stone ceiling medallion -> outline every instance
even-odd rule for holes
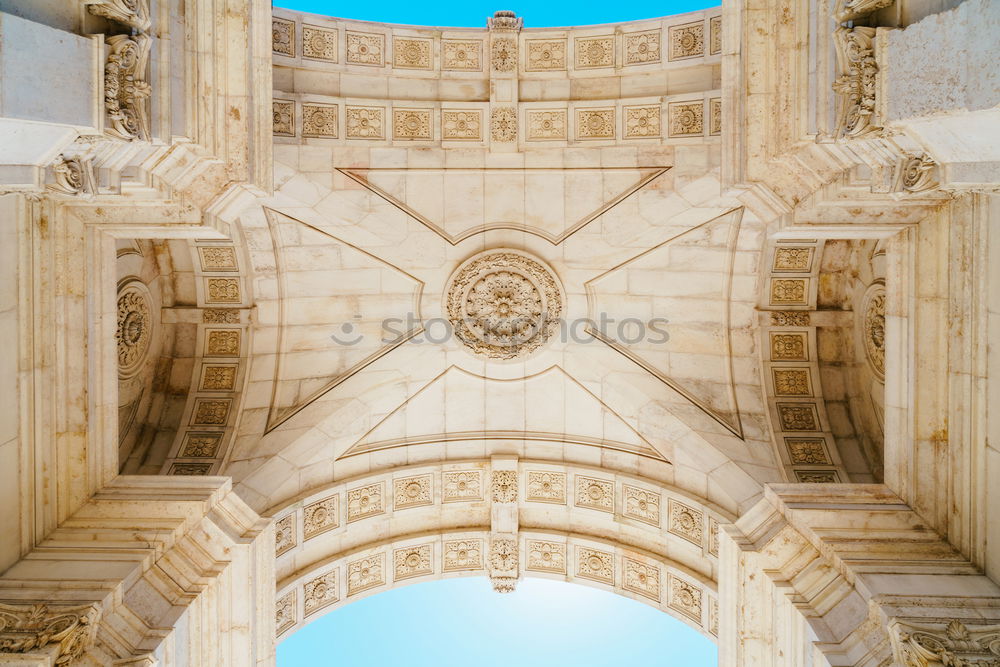
[[[117,324],[116,339],[120,380],[131,378],[139,372],[147,356],[152,335],[151,302],[149,291],[143,283],[137,280],[132,280],[124,284],[119,290],[117,300]]]
[[[460,265],[449,280],[445,294],[446,315],[458,339],[475,353],[492,359],[509,360],[524,357],[540,347],[557,330],[563,307],[563,297],[560,285],[554,274],[538,260],[520,251],[498,248],[475,255]]]

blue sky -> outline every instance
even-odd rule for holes
[[[657,2],[646,0],[635,0],[631,2],[598,2],[594,0],[540,2],[539,0],[471,0],[460,2],[404,2],[398,1],[349,3],[330,0],[273,0],[273,6],[345,18],[407,24],[470,27],[485,27],[486,18],[499,9],[513,10],[525,19],[525,27],[567,26],[616,22],[664,16],[717,6],[722,3],[712,0],[668,0]]]
[[[520,581],[514,594],[495,594],[484,576],[417,583],[377,594],[344,606],[312,622],[278,645],[277,667],[377,667],[403,665],[409,667],[617,667],[640,665],[647,667],[714,667],[717,663],[716,647],[707,639],[679,621],[651,606],[605,591],[574,584],[531,578]]]

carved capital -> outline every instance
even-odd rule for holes
[[[507,10],[500,10],[495,12],[493,17],[487,19],[488,28],[492,31],[497,32],[519,32],[523,26],[523,18],[517,17],[515,12]]]
[[[837,95],[836,137],[841,138],[856,138],[881,129],[875,117],[877,84],[876,77],[878,70],[874,50],[875,28],[863,27],[838,28],[834,35],[838,65],[840,74],[831,86]]]
[[[93,641],[101,611],[97,604],[77,606],[50,606],[43,604],[0,604],[0,653],[24,653],[34,651],[50,645],[59,645],[55,665],[66,665],[82,656]]]
[[[150,28],[151,22],[149,17],[148,0],[94,0],[88,4],[88,9],[91,13],[129,26],[140,32],[145,32]]]
[[[906,667],[1000,667],[1000,626],[984,626],[969,628],[962,621],[955,619],[935,625],[917,625],[898,619],[892,619],[889,623],[893,653],[896,664]]]
[[[835,16],[838,21],[843,22],[854,20],[890,6],[893,4],[893,0],[842,0],[838,3],[838,7]]]
[[[126,35],[115,35],[105,40],[110,48],[105,67],[105,105],[110,126],[107,131],[112,135],[130,141],[134,139],[149,141],[150,135],[147,105],[151,90],[149,83],[144,80],[151,40],[144,34],[133,37]]]

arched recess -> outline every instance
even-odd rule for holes
[[[516,570],[516,577],[539,576],[594,586],[639,600],[670,614],[714,640],[718,631],[719,525],[732,519],[718,508],[661,481],[608,468],[529,459],[494,457],[395,467],[322,487],[276,510],[276,625],[278,640],[329,611],[366,596],[410,583],[457,576],[496,575],[500,569]],[[510,567],[511,552],[516,553],[516,568]]]

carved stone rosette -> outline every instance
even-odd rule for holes
[[[149,291],[141,281],[132,280],[121,287],[118,293],[117,306],[117,318],[118,324],[116,335],[119,375],[119,379],[128,379],[139,372],[148,354],[152,334],[151,301]]]
[[[841,138],[855,138],[881,129],[875,119],[877,76],[878,68],[874,53],[875,27],[838,28],[834,34],[838,65],[840,75],[831,86],[838,97],[837,106],[836,135]]]
[[[44,604],[0,604],[0,653],[27,653],[52,645],[59,645],[55,665],[66,665],[81,657],[93,642],[101,612],[99,606],[95,604],[76,606],[48,606]]]
[[[151,25],[147,0],[97,0],[88,4],[88,9],[91,13],[129,26],[140,32],[146,32]]]
[[[150,140],[150,132],[147,105],[151,90],[150,84],[144,81],[151,41],[146,35],[114,35],[105,40],[110,48],[105,67],[104,79],[105,89],[105,106],[110,126],[107,131],[113,136],[130,141],[136,139],[146,141]]]
[[[879,379],[883,379],[885,370],[885,309],[886,291],[883,283],[874,283],[868,289],[863,301],[863,336],[867,359],[873,371]]]
[[[948,667],[1000,667],[1000,626],[991,626],[971,629],[958,620],[952,620],[944,627],[932,627],[912,624],[894,619],[889,625],[892,631],[891,636],[895,663],[904,667],[936,667],[942,665]]]

